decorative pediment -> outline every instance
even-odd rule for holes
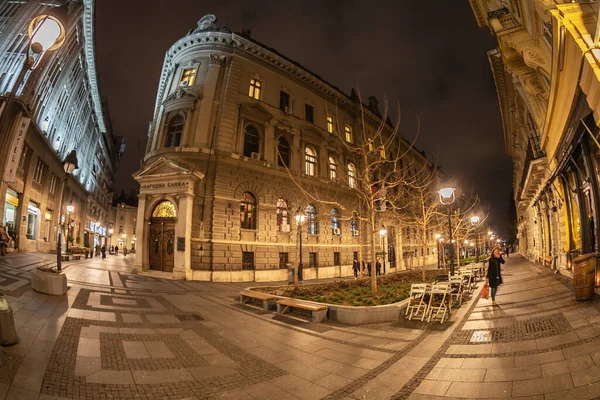
[[[162,180],[167,180],[170,178],[176,178],[189,177],[195,180],[204,179],[204,174],[200,171],[191,169],[186,166],[174,161],[168,159],[164,157],[161,157],[146,165],[140,170],[133,174],[134,179],[139,182],[150,179],[154,180],[158,178]]]
[[[169,112],[174,110],[193,109],[195,103],[199,98],[199,96],[193,89],[184,87],[178,87],[175,91],[168,96],[163,103],[165,111]]]
[[[255,102],[249,103],[243,103],[240,108],[240,116],[243,118],[254,120],[258,122],[266,123],[270,121],[273,117],[271,113],[259,103]]]

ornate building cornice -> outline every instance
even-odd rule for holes
[[[88,77],[91,91],[91,95],[99,129],[102,133],[106,133],[106,127],[99,88],[98,85],[95,61],[94,32],[94,21],[93,23],[94,4],[95,0],[84,0],[84,11],[82,20],[83,24],[84,43],[84,47]]]

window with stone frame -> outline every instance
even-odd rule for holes
[[[316,169],[317,159],[315,150],[312,148],[307,146],[305,149],[305,171],[306,175],[313,176],[317,175],[316,174]]]
[[[315,252],[309,252],[309,268],[316,268],[318,264],[317,253]]]
[[[340,252],[334,252],[334,266],[340,266],[341,264],[341,256]]]
[[[314,108],[312,105],[306,104],[305,107],[305,117],[306,121],[311,122],[309,123],[314,123]]]
[[[318,222],[317,209],[312,205],[308,205],[305,210],[306,220],[305,219],[307,232],[310,235],[318,235]]]
[[[337,177],[337,163],[334,157],[330,155],[329,160],[329,176],[331,181],[336,181]]]
[[[290,103],[290,94],[284,91],[280,91],[280,101],[279,106],[280,110],[284,112],[289,113],[291,112]]]
[[[182,73],[181,79],[180,82],[180,86],[184,86],[185,87],[194,85],[196,76],[197,68],[185,68]]]
[[[345,128],[345,138],[346,142],[351,143],[353,143],[353,136],[352,129],[350,126],[346,125]]]
[[[23,170],[29,161],[32,152],[30,147],[26,145],[24,145],[22,150],[21,159],[20,157],[18,168],[22,170]]]
[[[278,166],[283,167],[289,167],[290,163],[290,149],[289,144],[286,138],[281,135],[278,140],[278,148],[277,146],[278,151],[277,160]]]
[[[277,201],[276,206],[277,228],[278,232],[290,232],[290,226],[289,211],[287,201],[280,197]]]
[[[327,116],[326,121],[327,119],[327,129],[328,133],[333,133],[334,131],[334,120],[332,116]]]
[[[253,125],[249,125],[245,127],[244,138],[244,142],[243,155],[246,157],[252,157],[252,153],[259,154],[260,150],[260,138],[258,130]]]
[[[240,225],[242,229],[256,229],[256,220],[257,202],[256,197],[252,193],[248,192],[244,192],[241,199],[240,206]]]
[[[335,208],[333,208],[330,213],[331,223],[332,235],[335,236],[341,236],[341,226],[339,218],[340,216],[339,211]]]
[[[253,78],[250,79],[249,93],[249,97],[259,100],[261,99],[262,86],[262,82],[260,80]]]
[[[289,263],[289,253],[287,252],[280,252],[279,255],[279,267],[280,269],[284,269],[287,268],[287,264]]]
[[[254,252],[242,252],[242,270],[253,270],[255,269],[254,260]]]
[[[177,115],[170,119],[167,129],[167,134],[165,143],[165,147],[176,147],[180,146],[181,138],[183,132],[185,121],[184,117],[181,115]]]
[[[357,218],[354,216],[350,219],[351,233],[352,237],[358,237],[359,235],[359,226]]]
[[[45,171],[47,167],[46,166],[41,159],[38,159],[36,163],[36,164],[33,177],[33,181],[37,183],[41,183],[43,179]]]
[[[356,186],[356,168],[354,164],[353,163],[349,163],[347,169],[348,167],[348,183],[351,188],[355,188]]]

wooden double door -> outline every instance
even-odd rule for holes
[[[172,218],[152,218],[150,224],[149,247],[149,269],[169,272],[173,271],[174,265],[175,239],[175,228],[176,220]]]

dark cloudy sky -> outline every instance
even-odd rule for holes
[[[138,155],[144,157],[148,124],[152,116],[158,82],[165,52],[177,40],[186,34],[204,14],[216,14],[219,23],[227,23],[235,32],[249,27],[254,38],[286,55],[348,93],[352,87],[358,87],[364,99],[373,95],[381,100],[385,94],[391,102],[399,102],[403,110],[401,133],[409,139],[415,136],[417,114],[422,123],[418,145],[431,158],[436,158],[447,175],[475,188],[492,211],[491,222],[497,229],[503,229],[507,216],[511,183],[511,162],[504,150],[500,117],[495,89],[486,54],[496,44],[488,30],[478,28],[467,0],[397,0],[393,1],[373,0],[270,1],[264,0],[238,1],[168,0],[103,0],[97,2],[96,16],[97,62],[101,93],[108,98],[116,134],[126,137],[127,151],[117,174],[117,191],[138,187],[130,176],[139,166]]]

